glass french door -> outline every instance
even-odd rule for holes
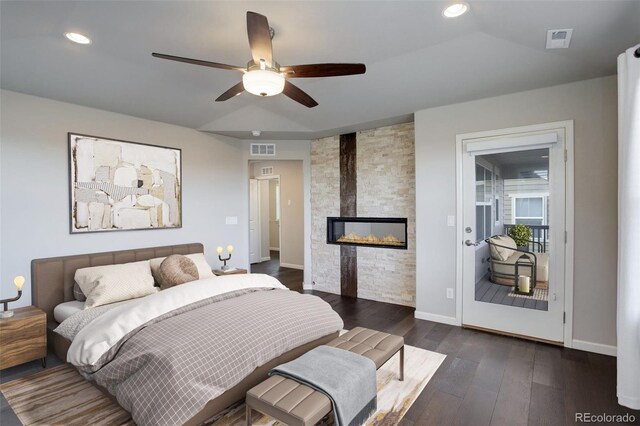
[[[462,269],[463,297],[462,324],[556,342],[563,342],[564,301],[565,223],[565,128],[553,130],[462,139],[462,178],[463,212]]]

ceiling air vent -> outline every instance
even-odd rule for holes
[[[250,149],[252,156],[275,156],[276,149],[274,144],[264,144],[252,143]]]
[[[569,46],[573,30],[574,29],[559,29],[555,30],[548,30],[547,34],[546,47],[548,49],[564,48],[568,48]]]
[[[261,170],[261,172],[263,176],[268,175],[272,175],[273,173],[273,167],[262,167]]]

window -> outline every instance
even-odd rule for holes
[[[533,194],[531,195],[516,195],[512,196],[514,221],[516,224],[533,225],[544,225],[547,223],[546,218],[546,207],[548,194]]]
[[[494,209],[494,218],[496,226],[501,226],[503,218],[502,217],[503,215],[501,211],[501,204],[500,199],[502,198],[504,190],[504,182],[501,177],[497,170],[494,174],[495,180],[495,191],[494,198],[495,196]]]
[[[500,169],[481,157],[476,157],[476,241],[481,241],[493,235],[496,231],[497,227],[501,227],[503,220],[502,204],[501,199],[504,199],[504,181],[501,177]]]
[[[493,174],[491,170],[477,163],[476,166],[476,240],[480,241],[492,236],[493,211],[492,213],[493,201]]]

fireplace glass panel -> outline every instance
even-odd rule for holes
[[[327,243],[334,244],[390,248],[407,249],[407,223],[406,218],[327,218]]]

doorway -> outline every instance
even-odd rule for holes
[[[461,321],[463,325],[553,342],[563,342],[565,338],[565,290],[568,270],[566,237],[569,226],[567,219],[567,139],[571,137],[571,126],[567,123],[551,123],[544,125],[458,136],[460,186],[459,190],[461,226],[459,231],[461,247],[459,254],[462,313]]]
[[[250,206],[249,223],[249,256],[252,272],[268,274],[278,279],[288,288],[301,291],[303,286],[304,244],[304,187],[303,164],[301,160],[275,160],[273,161],[249,161],[250,180],[249,185]]]

